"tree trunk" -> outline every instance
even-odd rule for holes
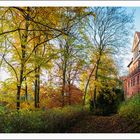
[[[69,93],[68,97],[69,105],[71,105],[71,90],[70,79],[68,82],[68,93]]]
[[[90,74],[85,87],[84,96],[83,101],[83,105],[84,107],[85,103],[87,92],[88,86],[90,81],[90,77],[91,78],[96,66],[94,66]]]
[[[102,52],[100,50],[100,54],[98,59],[96,63],[95,76],[95,81],[98,81],[98,71],[101,57]],[[97,106],[96,102],[97,90],[97,86],[95,84],[93,95],[93,107],[95,110]]]
[[[28,101],[28,89],[27,82],[27,78],[25,76],[25,100]]]
[[[62,107],[66,106],[65,105],[65,96],[64,98],[65,94],[65,80],[66,82],[65,77],[65,72],[63,72],[63,78],[62,89],[61,93],[62,97]]]
[[[39,102],[40,88],[40,67],[37,63],[36,60],[35,61],[35,90],[34,95],[35,93],[34,98],[35,96],[34,101],[35,108],[39,108],[40,106],[39,107]],[[38,48],[36,48],[35,50],[35,60],[36,58],[37,55],[38,57],[39,52]]]
[[[23,80],[23,76],[25,69],[25,64],[26,52],[26,48],[28,35],[29,21],[28,22],[29,14],[27,14],[25,18],[25,30],[21,37],[21,46],[22,52],[21,59],[20,74],[20,78],[19,82],[17,86],[17,100],[16,107],[18,111],[20,108],[20,100],[21,88]],[[28,8],[27,8],[28,10],[30,9]]]
[[[20,80],[17,86],[17,101],[16,106],[18,111],[20,108],[20,98],[21,88],[23,80],[23,76],[24,66],[22,62],[21,61],[21,65],[20,76]],[[22,50],[22,58],[24,58],[24,54]],[[22,45],[22,47],[23,47],[23,46]],[[25,50],[24,49],[24,51],[25,51]]]
[[[40,93],[40,73],[39,75],[40,71],[40,67],[38,67],[35,71],[35,108],[39,108],[40,106],[39,105],[40,101],[39,97]]]
[[[67,63],[65,59],[64,57],[64,64],[63,73],[63,77],[62,90],[61,92],[62,96],[62,107],[66,106],[65,105],[65,95],[66,81],[66,73],[67,67],[66,69]]]
[[[20,108],[20,97],[21,85],[18,85],[17,88],[17,96],[16,109],[19,110]]]

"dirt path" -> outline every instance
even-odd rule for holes
[[[96,116],[90,115],[88,116],[87,116],[82,120],[69,129],[68,132],[75,133],[114,133],[131,132],[135,132],[134,127],[135,127],[131,121],[131,123],[129,122],[125,119],[120,118],[118,115],[108,116]]]

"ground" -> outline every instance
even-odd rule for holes
[[[67,132],[74,133],[130,133],[132,132],[137,133],[135,132],[140,132],[140,127],[131,121],[129,119],[129,121],[125,119],[120,117],[120,116],[116,114],[117,115],[105,116],[100,116],[88,115],[84,117],[81,121],[77,123],[68,130]]]

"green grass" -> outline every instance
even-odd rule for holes
[[[82,118],[83,118],[84,115],[88,113],[88,111],[87,110],[83,110],[81,106],[75,106],[71,107],[69,105],[68,107],[60,108],[56,108],[45,111],[28,111],[22,110],[18,112],[16,111],[6,112],[2,112],[0,115],[0,132],[7,133],[49,133],[53,132],[57,133],[64,132],[75,123]]]
[[[140,121],[140,94],[138,94],[136,95],[122,103],[119,109],[119,111],[118,111],[120,116],[127,118],[133,121],[133,120],[136,121]]]

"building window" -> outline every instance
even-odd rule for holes
[[[135,84],[135,77],[131,79],[131,87],[134,86],[135,86],[136,82]]]
[[[133,85],[133,80],[131,78],[131,88]]]
[[[138,62],[138,69],[140,69],[140,59]]]
[[[130,82],[128,80],[128,87],[130,87]]]
[[[139,74],[137,77],[137,84],[139,84]]]

